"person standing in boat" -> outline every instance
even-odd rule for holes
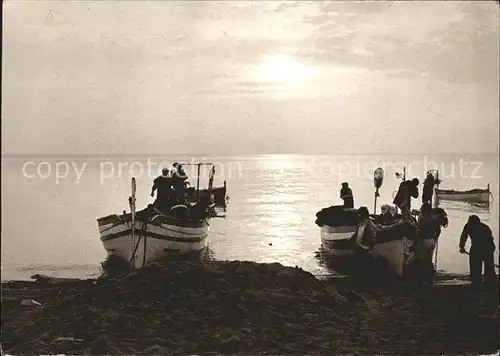
[[[155,204],[159,210],[164,211],[168,211],[172,203],[172,180],[169,174],[169,169],[165,167],[162,171],[162,175],[157,177],[154,181],[151,192],[151,197],[154,197],[155,190],[157,190],[157,198]]]
[[[422,194],[422,202],[423,204],[428,203],[432,205],[432,199],[434,190],[435,180],[434,176],[432,173],[428,172],[425,181],[424,179]]]
[[[459,248],[459,252],[463,254],[466,253],[465,246],[468,236],[471,240],[471,245],[469,253],[469,261],[470,275],[472,284],[476,286],[481,283],[482,275],[482,267],[484,263],[484,282],[492,285],[496,284],[496,276],[494,268],[494,252],[496,248],[494,242],[492,231],[489,226],[481,222],[479,217],[476,215],[471,215],[464,227],[460,237]]]
[[[340,191],[340,198],[343,199],[343,207],[346,208],[354,208],[354,204],[353,195],[351,188],[349,187],[347,182],[342,182],[342,187]]]
[[[419,194],[418,190],[419,180],[416,178],[414,178],[410,181],[403,181],[400,185],[397,193],[395,197],[393,202],[397,207],[401,209],[402,215],[404,220],[408,221],[412,221],[411,212],[411,198],[418,198]]]
[[[175,195],[178,203],[183,203],[185,194],[185,190],[186,180],[188,179],[187,175],[184,170],[182,165],[176,162],[173,164],[172,177],[172,185],[175,191]]]

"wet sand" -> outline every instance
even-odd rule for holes
[[[498,289],[473,290],[470,285],[450,285],[416,286],[395,282],[366,286],[348,278],[320,280],[299,268],[285,267],[279,264],[259,264],[251,262],[212,262],[157,264],[138,272],[93,280],[61,280],[30,282],[15,281],[2,284],[2,352],[13,354],[250,354],[454,354],[490,354],[498,351]],[[34,299],[42,305],[20,306],[21,299]]]

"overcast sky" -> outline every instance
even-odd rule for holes
[[[499,84],[498,63],[499,7],[497,2],[338,2],[192,1],[124,2],[71,1],[3,1],[2,122],[2,153],[169,153],[219,155],[265,153],[499,153]]]

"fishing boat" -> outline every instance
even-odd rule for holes
[[[488,184],[486,189],[475,189],[462,191],[458,190],[449,190],[435,189],[436,197],[441,200],[461,201],[475,203],[489,203],[490,197],[491,196],[490,185]]]
[[[418,227],[416,223],[405,222],[399,214],[388,214],[385,210],[382,214],[375,214],[369,215],[376,227],[376,241],[372,251],[372,255],[384,258],[390,270],[396,275],[403,277],[415,259],[414,245]],[[316,224],[321,228],[321,248],[326,258],[331,258],[330,262],[337,267],[342,266],[355,267],[354,252],[356,248],[355,236],[360,223],[357,210],[340,206],[332,206],[321,210],[316,215]],[[440,226],[446,227],[448,223],[446,212],[440,208],[433,208],[432,213],[439,222]],[[383,172],[380,168],[375,171],[374,181],[376,190],[375,195],[374,213],[376,211],[376,204],[378,195],[378,190],[382,184],[383,178]],[[436,247],[436,238],[424,239],[424,245],[428,249],[428,253],[432,256]]]
[[[97,219],[100,234],[100,238],[109,257],[113,256],[129,263],[131,267],[138,269],[152,262],[169,257],[186,258],[198,254],[207,248],[208,243],[209,225],[210,219],[218,216],[215,210],[215,203],[211,193],[213,178],[215,171],[212,163],[197,163],[198,173],[196,188],[192,193],[186,194],[184,202],[173,206],[167,211],[160,211],[156,204],[149,204],[145,209],[136,212],[136,185],[135,178],[132,178],[132,194],[129,198],[130,213],[114,214]],[[209,181],[209,187],[205,190],[199,189],[200,165],[212,165]]]
[[[376,227],[376,240],[373,250],[374,255],[382,257],[387,261],[388,266],[393,273],[400,276],[404,276],[405,272],[409,266],[415,259],[413,245],[414,247],[418,225],[403,221],[401,215],[396,215],[391,219],[387,220],[386,216],[380,215],[369,215]],[[341,266],[346,266],[356,262],[352,260],[356,248],[355,237],[359,223],[355,223],[341,224],[340,222],[334,225],[327,225],[322,223],[322,213],[318,212],[319,216],[316,221],[321,230],[321,249],[326,258],[331,258],[334,265]],[[438,220],[442,226],[447,226],[448,221],[445,210],[438,208],[434,208],[432,213]],[[429,250],[429,254],[433,255],[436,244],[434,237],[423,241]],[[357,213],[357,209],[349,209],[348,213],[353,215]],[[331,209],[329,214],[336,209]]]
[[[326,257],[332,258],[331,262],[338,267],[344,267],[353,263],[354,252],[356,247],[355,238],[359,223],[357,220],[357,209],[352,209],[341,211],[339,206],[335,206],[319,212],[316,222],[321,227],[321,248]],[[410,226],[404,224],[399,224],[400,219],[395,217],[394,224],[386,225],[378,225],[377,232],[377,241],[372,249],[374,253],[385,258],[391,270],[396,274],[402,276],[405,261],[409,256],[410,241],[403,231],[409,228],[411,233],[415,233]],[[330,219],[334,219],[335,215],[340,216],[335,223],[328,225],[322,224],[322,218],[329,209]],[[377,215],[371,215],[371,219],[376,220]],[[345,217],[350,215],[353,217],[346,219]]]

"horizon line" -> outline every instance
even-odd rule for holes
[[[500,156],[500,152],[467,152],[455,153],[451,152],[445,153],[428,152],[418,153],[409,153],[405,152],[401,153],[375,152],[377,153],[358,152],[348,153],[297,153],[249,153],[225,154],[215,154],[183,153],[101,153],[64,153],[49,152],[45,153],[2,153],[1,158],[40,158],[47,157],[51,158],[68,157],[82,158],[125,157],[140,157],[144,158],[151,157],[177,157],[181,156],[198,157],[238,157],[261,156],[384,156],[457,156],[464,155],[487,156]]]

